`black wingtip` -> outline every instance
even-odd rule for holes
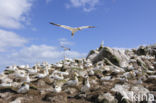
[[[54,25],[56,23],[50,22],[49,23]]]
[[[91,28],[97,28],[95,26],[91,26]]]

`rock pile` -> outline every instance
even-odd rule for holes
[[[22,65],[18,66],[14,65],[12,66],[8,66],[5,71],[0,74],[0,103],[49,103],[47,102],[54,103],[137,103],[154,103],[156,98],[156,45],[145,46],[141,46],[137,49],[126,50],[122,49],[115,49],[101,45],[98,49],[89,51],[87,58],[79,59],[74,59],[74,60],[66,58],[66,59],[55,64],[49,64],[45,62],[41,64],[35,64],[32,68],[28,65]]]

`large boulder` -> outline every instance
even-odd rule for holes
[[[92,60],[91,61],[99,54],[99,51],[95,50],[91,50],[88,54],[89,55],[85,58]]]
[[[92,59],[91,59],[94,64],[97,63],[97,62],[102,60],[106,58],[112,63],[117,66],[124,67],[126,67],[128,64],[128,57],[125,53],[125,50],[121,49],[115,49],[107,47],[105,47],[101,49],[98,54],[95,55],[95,52],[93,57],[93,55],[91,55],[92,57]],[[90,58],[89,55],[88,58]]]

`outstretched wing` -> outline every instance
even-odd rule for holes
[[[64,28],[70,30],[71,32],[73,28],[65,25],[56,24],[52,22],[50,22],[50,24]]]
[[[95,26],[82,26],[77,28],[80,30],[88,28],[95,28]]]
[[[63,46],[60,46],[65,50],[69,50],[70,52],[70,48],[67,48]]]

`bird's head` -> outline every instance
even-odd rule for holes
[[[20,86],[24,86],[28,83],[26,82],[22,82],[24,83]]]
[[[79,76],[75,71],[74,74],[75,77]]]

